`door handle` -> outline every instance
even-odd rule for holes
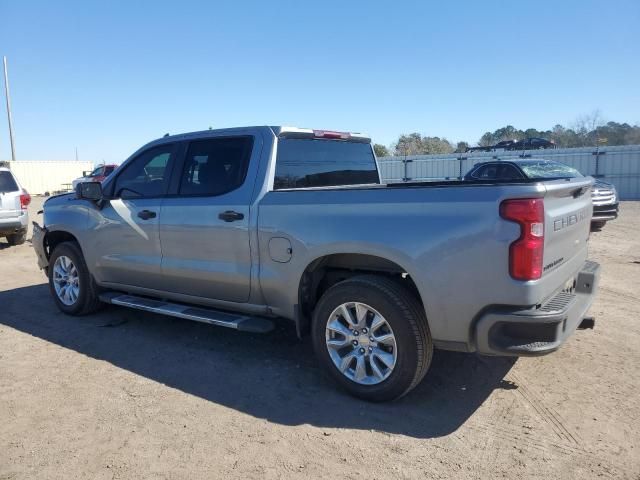
[[[156,216],[156,212],[151,211],[147,210],[143,210],[139,212],[138,212],[137,216],[142,219],[145,220],[146,220],[157,217]]]
[[[244,219],[244,214],[237,212],[229,210],[224,212],[223,212],[218,215],[218,218],[225,221],[226,222],[231,222]]]

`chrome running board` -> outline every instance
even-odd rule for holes
[[[266,333],[274,329],[274,324],[271,319],[266,318],[220,311],[206,308],[187,305],[114,292],[106,292],[99,295],[101,301],[115,305],[191,320],[234,329],[241,331],[257,333]]]

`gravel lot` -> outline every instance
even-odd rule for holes
[[[139,478],[471,478],[640,478],[640,202],[622,202],[620,218],[591,236],[591,258],[604,265],[599,295],[590,313],[598,318],[595,331],[578,331],[560,351],[546,357],[516,360],[436,351],[433,367],[422,384],[406,398],[391,404],[375,405],[359,402],[338,391],[316,366],[309,342],[297,342],[293,328],[284,324],[267,336],[248,335],[226,329],[112,307],[86,319],[63,316],[54,305],[30,244],[12,248],[0,240],[0,479]],[[35,198],[31,209],[33,219],[43,200]]]

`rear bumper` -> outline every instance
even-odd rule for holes
[[[28,216],[25,214],[19,216],[6,219],[0,219],[0,236],[17,233],[24,232],[27,230],[27,226]]]
[[[592,221],[606,221],[616,219],[618,216],[619,206],[618,202],[614,204],[604,205],[593,205],[593,212]]]
[[[484,312],[476,325],[476,348],[479,353],[493,355],[520,356],[537,356],[547,354],[557,350],[579,325],[594,299],[599,279],[599,264],[587,260],[575,278],[573,291],[563,290],[541,305],[527,309],[519,309],[515,307],[496,307]]]

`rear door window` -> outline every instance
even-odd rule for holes
[[[0,171],[0,193],[14,192],[20,190],[15,180],[12,175],[9,171]]]
[[[506,165],[501,165],[499,176],[500,179],[508,180],[512,180],[523,179],[523,175],[513,166],[508,164],[504,164]]]
[[[344,141],[284,138],[280,138],[278,142],[274,189],[320,187],[379,183],[379,177],[375,161],[370,144]]]
[[[212,196],[221,195],[232,191],[240,187],[244,182],[247,172],[253,144],[253,136],[239,136],[233,137],[215,138],[191,142],[187,151],[180,182],[179,195]]]
[[[490,165],[485,165],[479,168],[474,172],[472,176],[479,179],[495,179],[497,175],[497,165],[493,164],[488,164]]]
[[[516,180],[525,178],[513,165],[507,164],[487,164],[477,169],[472,176],[475,178],[486,180]]]

